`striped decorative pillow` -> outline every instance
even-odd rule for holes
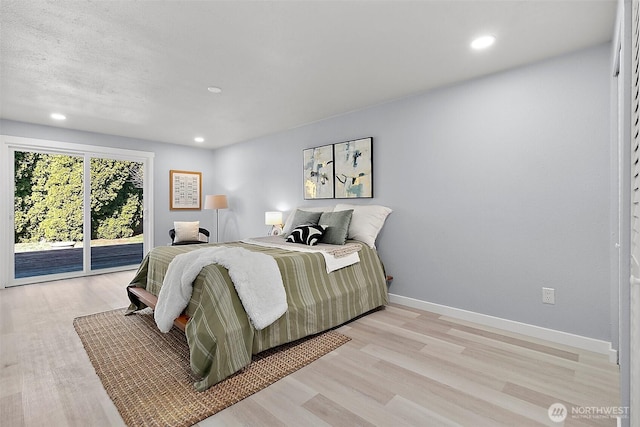
[[[316,245],[323,235],[328,226],[322,225],[300,225],[293,229],[289,235],[286,240],[288,242],[304,244],[311,246]]]

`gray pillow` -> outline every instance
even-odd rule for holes
[[[317,225],[322,212],[313,212],[300,210],[296,210],[293,218],[291,230],[292,230],[301,225]],[[287,233],[284,237],[288,237],[290,233]]]
[[[328,226],[320,241],[320,242],[329,244],[340,245],[344,245],[346,241],[353,212],[353,209],[336,212],[323,212],[318,220],[318,224]]]

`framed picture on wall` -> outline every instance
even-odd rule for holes
[[[334,169],[333,158],[333,145],[327,145],[303,150],[303,171],[304,199],[329,199],[334,197],[333,178]]]
[[[201,172],[195,172],[175,170],[170,170],[170,210],[201,210],[201,204],[202,176]]]
[[[335,194],[335,198],[373,198],[373,167],[372,144],[372,137],[334,144],[334,160],[335,174],[334,178]]]

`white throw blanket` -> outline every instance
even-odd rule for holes
[[[154,316],[158,328],[163,332],[168,332],[176,319],[188,305],[193,289],[193,283],[203,267],[215,263],[227,268],[243,306],[255,328],[260,331],[271,324],[284,314],[288,308],[285,291],[280,272],[276,262],[271,256],[236,247],[219,246],[212,248],[204,248],[178,255],[170,262],[159,294]]]
[[[358,263],[360,260],[358,252],[361,248],[360,243],[350,243],[341,246],[337,245],[320,244],[313,246],[306,246],[302,244],[293,243],[289,243],[281,236],[270,236],[266,237],[259,237],[242,240],[243,243],[251,244],[259,246],[284,249],[292,251],[321,253],[324,257],[327,274],[340,269]]]

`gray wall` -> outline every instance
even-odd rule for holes
[[[304,202],[302,194],[302,149],[367,136],[374,137],[374,199],[358,201],[385,205],[394,209],[377,243],[388,272],[394,276],[391,293],[594,338],[611,341],[610,276],[610,48],[608,44],[577,53],[348,114],[215,151],[211,179],[229,195],[230,209],[220,215],[226,241],[266,233],[264,210],[288,210],[298,205],[326,205],[328,201]],[[541,304],[541,287],[556,288],[556,305]]]
[[[267,234],[263,212],[270,210],[289,210],[299,205],[326,205],[337,201],[304,202],[302,194],[302,149],[367,136],[374,137],[374,199],[355,202],[382,204],[394,209],[377,243],[388,273],[394,276],[391,293],[603,340],[611,341],[610,292],[610,165],[609,96],[610,46],[604,45],[559,58],[415,96],[214,151],[0,120],[2,134],[149,151],[155,152],[155,245],[168,243],[167,231],[175,220],[198,220],[214,232],[214,212],[170,212],[168,206],[168,170],[175,169],[203,171],[203,194],[226,192],[231,208],[220,212],[221,239],[228,240]],[[541,304],[541,286],[556,288],[556,306]]]
[[[199,211],[169,211],[169,170],[173,169],[177,170],[200,171],[203,175],[203,195],[212,194],[215,190],[212,186],[211,161],[213,157],[213,151],[150,141],[78,131],[61,128],[37,125],[0,119],[0,134],[89,145],[93,145],[151,152],[155,153],[153,182],[154,188],[154,246],[162,246],[171,242],[167,231],[173,227],[173,221],[200,221],[202,226],[215,234],[214,211],[205,210]]]

